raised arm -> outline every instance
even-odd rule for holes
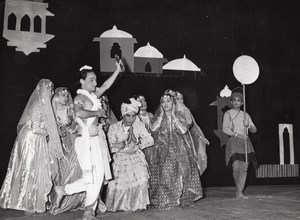
[[[96,88],[96,90],[95,94],[96,94],[98,98],[107,90],[109,89],[114,82],[118,75],[121,71],[121,65],[120,67],[121,63],[120,65],[121,60],[117,65],[117,69],[115,71],[101,86]]]

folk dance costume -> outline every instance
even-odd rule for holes
[[[192,114],[188,108],[184,105],[184,101],[182,93],[181,93],[177,91],[167,90],[166,89],[165,94],[169,94],[173,95],[178,103],[180,103],[177,108],[182,114],[185,118],[189,127],[188,132],[184,135],[186,143],[189,145],[193,152],[194,156],[197,162],[197,165],[201,176],[207,167],[207,160],[206,147],[209,143],[209,141],[205,138],[204,134],[201,129],[196,122]]]
[[[77,125],[74,112],[73,105],[73,101],[70,93],[66,87],[59,87],[55,89],[55,93],[52,99],[52,105],[56,119],[64,154],[64,157],[56,161],[55,166],[58,170],[57,174],[53,179],[56,185],[65,185],[73,182],[77,180],[82,177],[82,172],[80,166],[78,162],[77,155],[74,148],[74,143],[77,133]],[[57,195],[54,189],[50,195],[51,203],[48,209],[50,213],[55,215],[60,214],[66,211],[71,210],[82,207],[85,196],[85,192],[77,193],[73,195],[65,196],[57,208]],[[65,105],[61,104],[61,100],[64,96],[68,97],[68,101]]]
[[[79,125],[82,129],[82,135],[77,137],[75,141],[75,150],[77,154],[79,164],[82,170],[82,177],[76,181],[70,184],[65,185],[64,190],[67,195],[71,195],[77,193],[85,191],[86,192],[86,196],[84,204],[86,209],[91,209],[94,213],[97,203],[104,178],[107,180],[111,178],[110,168],[108,163],[110,158],[108,158],[108,153],[107,149],[103,151],[107,145],[105,144],[104,133],[102,132],[95,136],[90,136],[89,132],[89,128],[96,118],[97,117],[88,118],[86,124],[81,119],[77,117],[76,119]],[[96,110],[101,107],[100,102],[97,98],[96,95],[85,90],[80,89],[76,92],[79,94],[82,94],[86,96],[93,102],[93,106],[91,110]]]
[[[150,165],[150,193],[151,207],[166,210],[176,209],[179,206],[193,205],[195,201],[202,198],[202,188],[200,178],[200,174],[197,166],[197,162],[192,149],[193,144],[191,143],[192,139],[187,139],[186,134],[188,132],[190,120],[187,120],[186,114],[180,110],[183,105],[175,100],[174,96],[168,94],[164,94],[161,99],[161,103],[153,118],[152,128],[155,145],[154,144]],[[171,115],[167,115],[162,106],[163,100],[172,100],[175,105],[172,109],[175,108],[176,119]]]
[[[28,213],[42,213],[46,211],[46,203],[48,200],[48,195],[52,187],[52,183],[51,176],[56,174],[51,173],[51,164],[55,158],[59,159],[62,158],[63,154],[56,123],[51,104],[51,92],[53,88],[52,82],[46,78],[39,81],[24,110],[21,118],[18,123],[17,130],[18,134],[14,144],[8,166],[7,173],[0,192],[0,208],[22,210]]]
[[[253,146],[251,141],[248,136],[246,143],[245,144],[245,140],[240,137],[240,135],[245,135],[245,129],[244,120],[248,122],[249,127],[255,128],[256,133],[256,128],[249,114],[242,111],[239,108],[235,109],[233,108],[225,112],[223,120],[223,132],[231,136],[228,139],[226,144],[225,159],[226,164],[228,165],[232,164],[234,181],[237,189],[236,194],[236,198],[242,198],[247,199],[248,197],[244,196],[243,192],[247,176],[247,171],[249,163],[252,162],[255,168],[257,164],[257,161]],[[242,103],[243,98],[242,94],[238,92],[233,92],[230,98],[238,97]],[[247,146],[247,155],[248,163],[246,163],[246,157],[245,146]]]
[[[136,117],[135,120],[131,126],[131,128],[125,126],[123,121],[120,121],[110,126],[108,133],[108,137],[110,145],[111,151],[113,154],[113,169],[114,179],[109,182],[106,197],[106,205],[109,211],[115,211],[119,210],[128,211],[134,211],[146,209],[150,202],[148,192],[148,182],[149,176],[145,157],[141,149],[152,146],[153,144],[153,139],[143,123]],[[133,104],[128,104],[122,103],[121,110],[123,116],[130,112],[137,113],[139,108]],[[126,144],[129,134],[129,129],[132,129],[132,133],[137,141],[134,143],[130,143]],[[132,153],[126,152],[130,148],[135,149]]]

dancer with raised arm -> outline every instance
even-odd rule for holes
[[[85,210],[82,220],[98,219],[94,216],[96,215],[95,210],[97,206],[101,188],[103,184],[104,178],[109,179],[110,175],[109,164],[104,163],[109,159],[103,159],[103,157],[107,156],[107,152],[103,152],[100,145],[103,140],[102,133],[99,136],[98,118],[105,116],[105,110],[102,109],[99,98],[113,83],[120,72],[120,63],[118,63],[116,71],[104,82],[102,86],[97,88],[97,77],[93,70],[90,66],[85,66],[80,69],[80,76],[79,81],[81,85],[81,89],[77,90],[77,95],[74,99],[74,108],[77,122],[79,126],[77,137],[75,141],[75,149],[82,172],[82,177],[73,183],[67,184],[64,186],[56,186],[55,189],[58,196],[57,203],[58,208],[61,198],[65,195],[70,195],[82,192],[86,192],[86,197],[84,202]]]

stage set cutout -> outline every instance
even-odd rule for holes
[[[47,10],[48,4],[43,2],[43,0],[28,1],[20,0],[7,0],[5,4],[4,17],[3,33],[3,37],[8,40],[7,45],[9,46],[16,47],[16,51],[24,52],[25,55],[28,55],[33,52],[40,52],[40,48],[46,48],[47,45],[45,43],[52,39],[55,36],[46,33],[46,16],[55,16]]]
[[[134,46],[137,42],[135,38],[131,34],[119,29],[114,24],[113,28],[102,33],[99,37],[96,37],[92,40],[95,42],[99,42],[100,50],[100,72],[113,72],[115,69],[115,56],[120,57],[125,64],[126,70],[127,72],[144,73],[148,73],[159,76],[163,73],[163,70],[172,70],[200,72],[202,70],[196,66],[193,62],[186,58],[186,54],[180,59],[175,59],[169,62],[168,61],[159,50],[154,47],[148,42],[146,46],[139,47],[134,53]]]
[[[191,61],[184,56],[180,59],[175,59],[168,63],[168,59],[164,58],[162,53],[160,52],[148,42],[147,45],[139,48],[134,53],[134,46],[137,42],[135,38],[130,34],[122,30],[117,29],[115,24],[112,29],[103,32],[100,36],[93,39],[94,42],[99,42],[100,50],[100,72],[105,73],[110,73],[115,71],[115,62],[116,58],[121,59],[124,64],[126,72],[144,73],[156,76],[161,76],[164,70],[172,70],[200,72],[201,70]],[[48,4],[43,2],[43,0],[36,0],[32,1],[26,0],[10,0],[5,2],[5,7],[3,31],[3,37],[8,40],[7,45],[10,46],[16,47],[16,51],[22,51],[26,56],[34,52],[40,52],[39,48],[46,48],[46,43],[55,36],[46,33],[46,16],[55,16],[47,10]]]

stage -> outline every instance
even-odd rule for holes
[[[162,211],[154,209],[151,209],[140,212],[132,213],[118,212],[114,213],[108,212],[97,215],[98,219],[107,220],[154,220],[196,220],[233,219],[254,219],[271,220],[300,219],[300,184],[296,185],[279,185],[251,186],[247,187],[245,194],[250,197],[248,200],[236,199],[234,196],[235,187],[210,187],[205,189],[205,197],[197,202],[195,206],[191,207],[184,207],[180,210],[172,211]],[[25,216],[21,211],[8,210],[0,209],[0,219],[3,220],[59,220],[80,220],[83,213],[81,210],[67,212],[57,216],[54,216],[50,214],[45,214],[41,216]]]

